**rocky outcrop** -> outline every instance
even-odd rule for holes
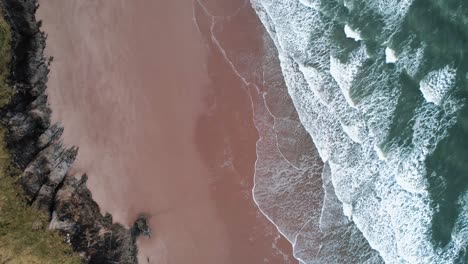
[[[52,220],[49,227],[63,231],[76,251],[83,252],[89,262],[96,263],[135,263],[136,250],[134,237],[128,229],[124,229],[121,225],[112,223],[112,217],[108,214],[102,217],[98,206],[93,200],[90,192],[86,186],[87,177],[84,175],[79,179],[72,177],[67,177],[55,196]]]
[[[44,53],[46,35],[40,31],[40,22],[35,21],[35,13],[38,7],[37,0],[0,0],[7,19],[13,31],[13,56],[11,66],[10,81],[14,91],[14,95],[9,105],[0,111],[0,121],[7,129],[6,141],[14,163],[22,172],[18,182],[23,188],[30,205],[49,214],[50,218],[49,228],[59,230],[76,251],[80,253],[87,263],[136,263],[137,250],[135,241],[137,236],[150,234],[145,216],[139,217],[132,229],[126,229],[122,225],[114,223],[109,213],[103,216],[86,185],[87,176],[72,175],[68,174],[77,154],[78,148],[64,146],[60,139],[63,129],[57,124],[51,124],[51,111],[47,104],[46,86],[49,69]]]
[[[138,236],[151,237],[151,231],[147,223],[148,216],[143,214],[141,214],[137,219],[131,229],[130,229],[133,236],[138,237]]]

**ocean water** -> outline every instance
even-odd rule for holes
[[[468,2],[463,0],[250,0],[274,44],[272,54],[279,59],[287,91],[274,85],[262,92],[254,105],[255,122],[261,138],[258,142],[254,194],[255,200],[261,210],[293,245],[295,257],[305,263],[468,263],[468,108],[466,104],[468,85]],[[284,95],[292,100],[298,115],[285,108]],[[273,78],[274,74],[264,71],[263,79]],[[309,134],[301,134],[301,125]]]

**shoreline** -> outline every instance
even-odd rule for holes
[[[264,55],[263,28],[248,1],[163,1],[148,3],[141,1],[130,2],[119,0],[115,3],[78,1],[72,3],[58,0],[41,2],[39,14],[49,41],[46,52],[55,57],[49,77],[49,101],[56,117],[66,128],[63,137],[68,144],[81,146],[73,171],[85,170],[89,176],[89,186],[101,208],[112,213],[116,220],[129,225],[136,213],[143,211],[153,216],[148,224],[158,233],[150,239],[138,240],[140,262],[175,263],[261,263],[266,259],[271,263],[298,263],[292,256],[291,246],[259,211],[252,199],[253,176],[256,156],[255,147],[258,136],[252,113],[250,91],[240,74],[248,74],[250,79],[260,85],[262,73],[260,63]]]
[[[145,217],[140,217],[131,229],[113,222],[110,214],[102,215],[86,184],[87,175],[71,175],[69,171],[76,157],[78,148],[64,146],[61,137],[63,129],[60,125],[51,123],[51,110],[48,104],[46,92],[49,69],[52,58],[46,59],[44,53],[47,36],[40,30],[41,22],[36,20],[35,14],[39,5],[36,0],[20,2],[13,0],[1,0],[7,20],[11,27],[13,38],[9,82],[13,90],[13,95],[10,101],[1,111],[1,123],[7,130],[5,140],[12,157],[12,163],[22,172],[17,182],[25,192],[28,204],[49,216],[49,229],[59,231],[76,252],[88,263],[108,263],[112,261],[122,263],[137,263],[137,254],[136,239],[139,234],[149,235]]]

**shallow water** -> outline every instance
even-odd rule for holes
[[[349,263],[349,256],[359,259],[358,263],[376,263],[376,250],[386,263],[466,263],[468,210],[467,203],[468,192],[466,142],[466,113],[468,25],[466,1],[375,0],[371,1],[320,1],[310,0],[294,1],[252,0],[257,12],[275,42],[289,93],[295,105],[302,123],[309,133],[326,168],[322,176],[324,184],[328,178],[336,198],[332,204],[324,202],[320,222],[320,229],[304,228],[295,236],[301,240],[293,245],[305,264],[320,262],[319,253],[339,247],[343,249],[334,260],[340,263]],[[335,231],[349,234],[349,228],[339,231],[350,223],[360,231],[348,237],[334,237]],[[315,248],[311,246],[320,232],[328,234],[327,243]],[[331,214],[336,216],[343,214],[347,216],[347,222],[322,217]],[[364,248],[342,247],[349,239],[353,240]],[[276,221],[280,229],[290,227],[288,222]],[[267,201],[263,206],[274,208],[280,204]],[[302,200],[291,198],[289,204],[301,204]],[[312,189],[305,188],[303,197]],[[324,185],[327,201],[327,186]]]

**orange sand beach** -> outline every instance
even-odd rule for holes
[[[247,49],[250,55],[263,56],[262,42],[263,28],[247,0],[179,0],[130,1],[122,0],[78,0],[74,1],[42,0],[39,12],[47,38],[47,55],[54,57],[49,76],[48,93],[54,119],[65,126],[64,139],[66,144],[79,146],[79,155],[72,171],[89,175],[89,186],[102,211],[111,213],[116,221],[128,225],[142,212],[149,214],[153,237],[138,240],[140,263],[181,264],[298,263],[292,256],[291,247],[275,228],[257,209],[252,198],[254,166],[256,158],[255,147],[258,135],[253,122],[252,102],[242,73],[252,71],[240,68],[251,64],[238,64],[229,60],[227,54],[243,54]]]

